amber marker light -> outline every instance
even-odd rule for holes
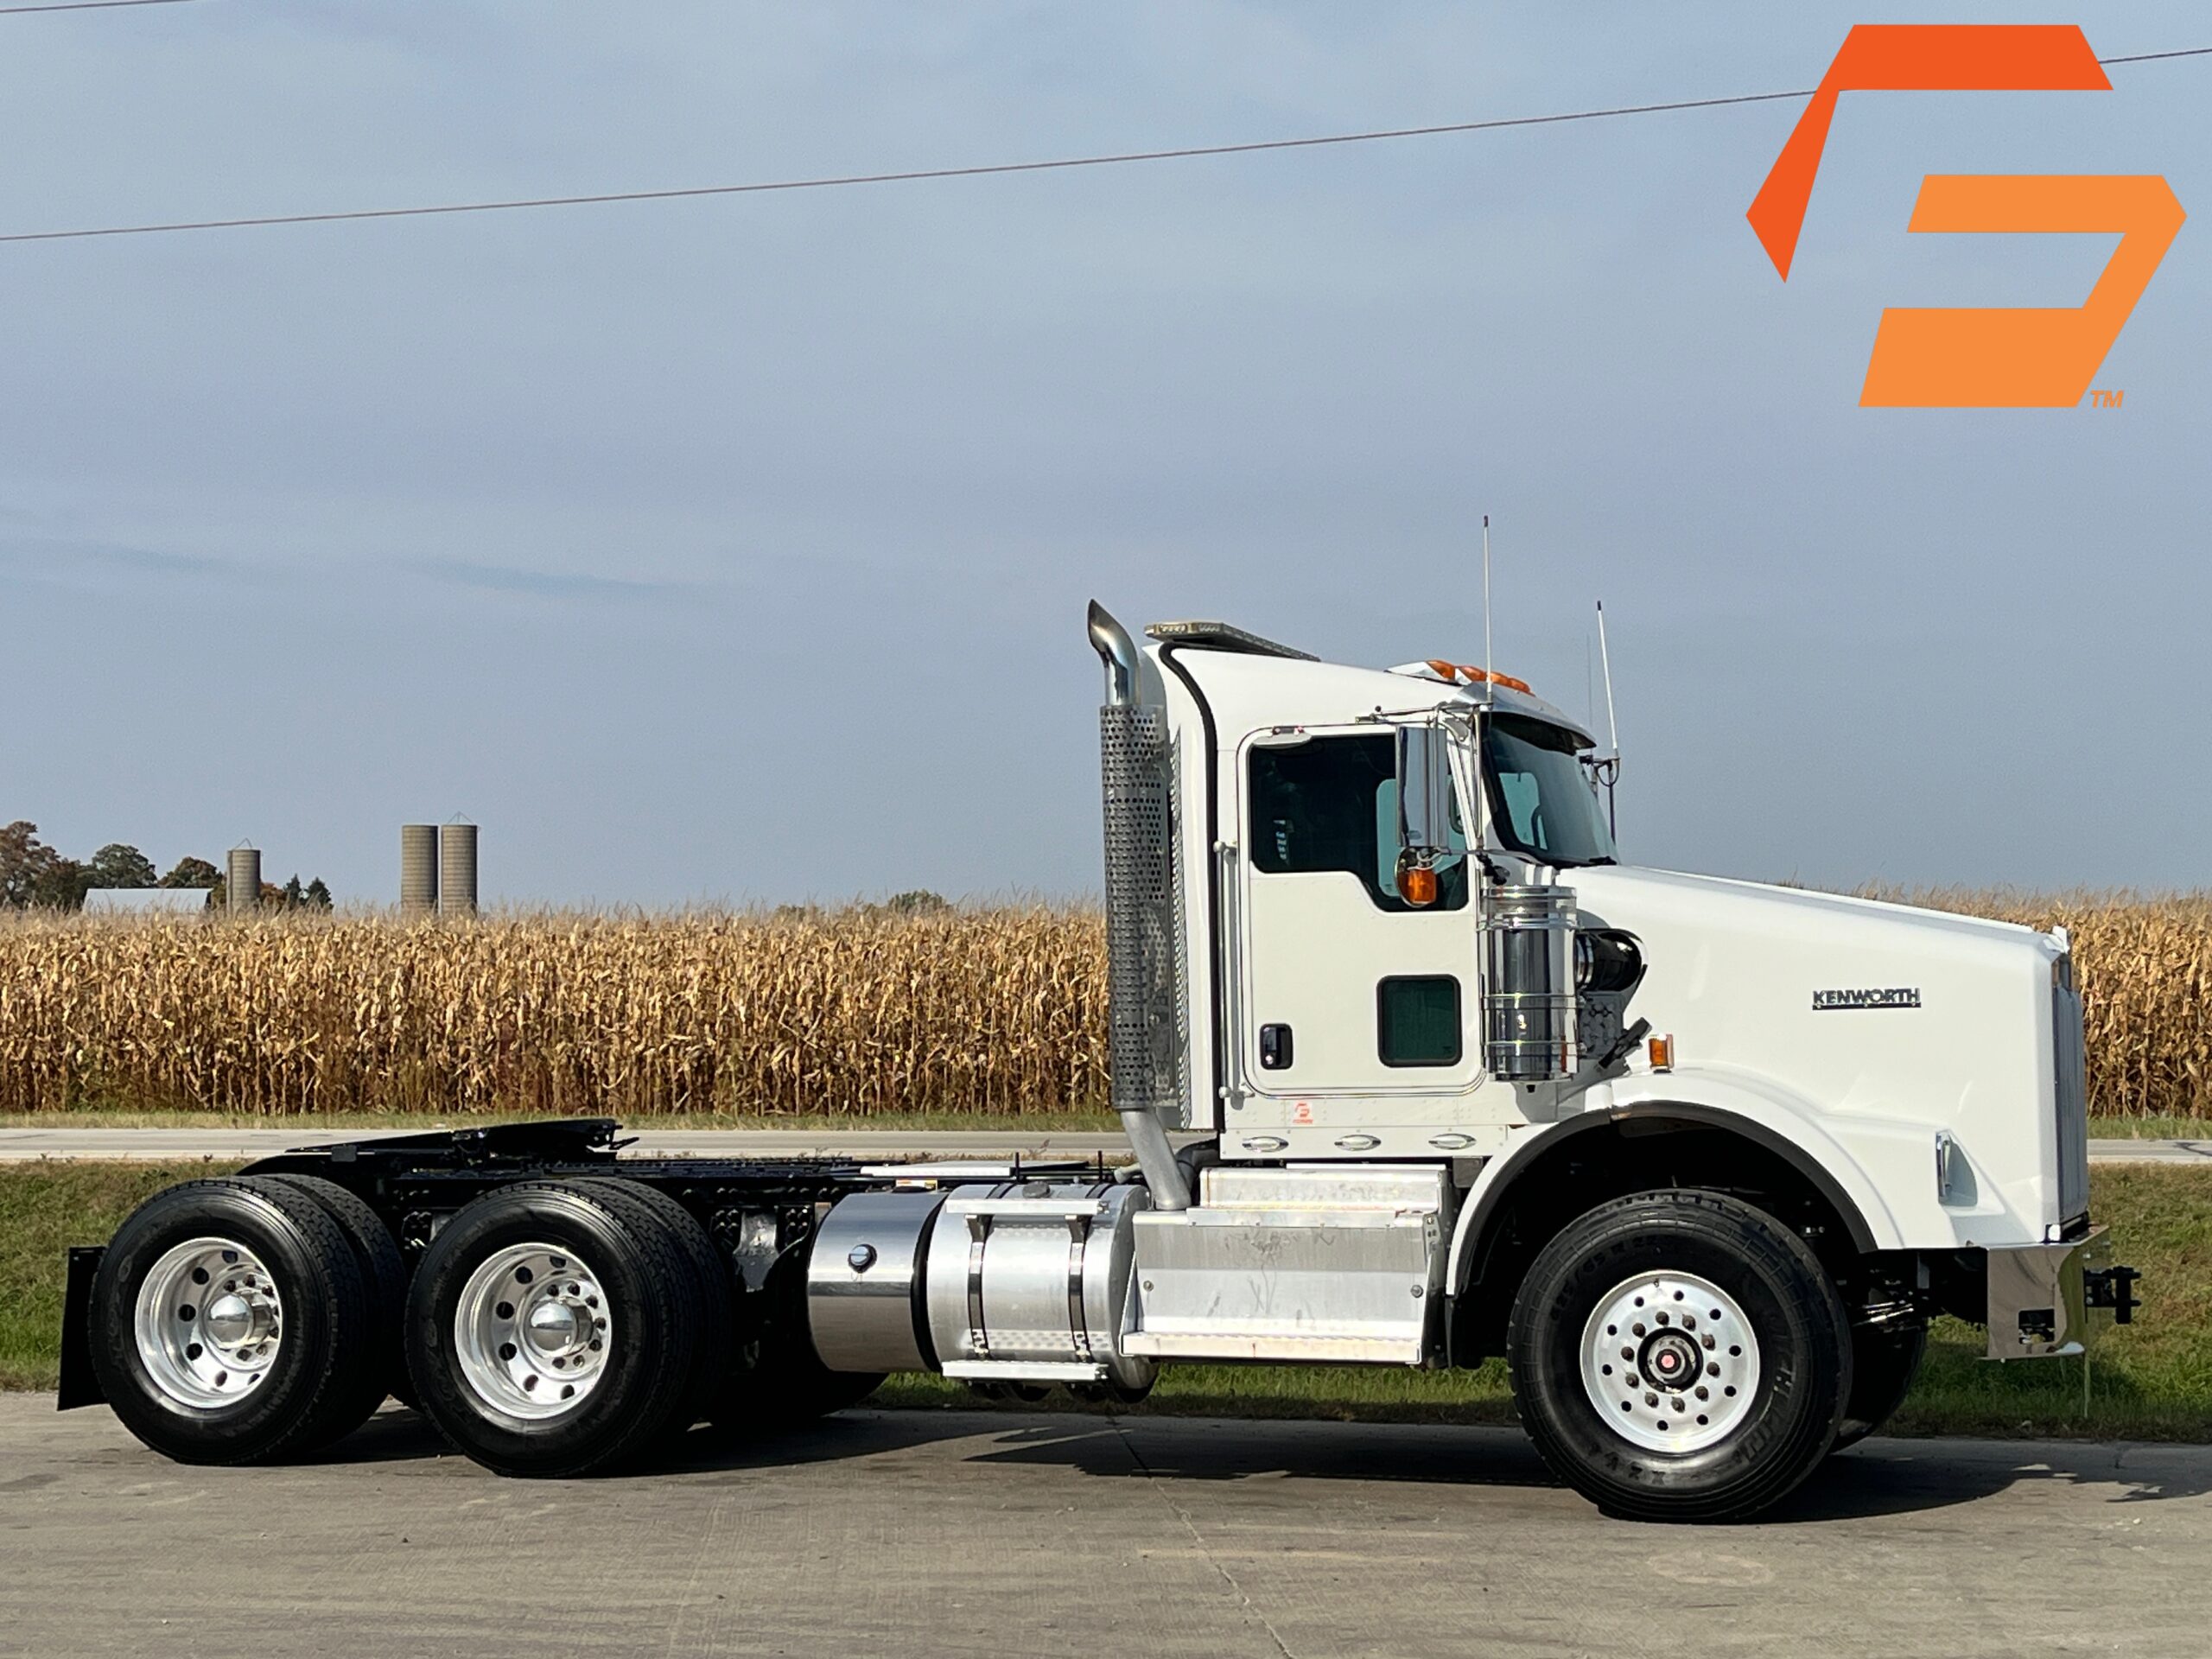
[[[1399,872],[1397,881],[1400,894],[1408,903],[1419,907],[1435,904],[1439,895],[1439,877],[1434,868],[1416,865],[1409,865]]]

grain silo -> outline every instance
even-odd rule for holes
[[[439,828],[434,824],[404,824],[401,833],[401,911],[404,917],[416,918],[433,914],[437,908],[439,894]]]
[[[456,818],[440,829],[438,906],[441,914],[451,916],[474,916],[478,908],[478,825]]]
[[[259,907],[262,881],[262,858],[260,850],[244,843],[231,849],[227,856],[226,885],[227,908],[232,914],[249,914]]]

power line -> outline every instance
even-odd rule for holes
[[[1338,146],[1738,105],[1811,97],[1815,89],[1798,89],[1484,120],[1289,138],[998,163],[680,188],[146,224],[56,231],[0,233],[0,243],[19,243],[412,218],[811,190],[1033,173]],[[2107,65],[2212,55],[2209,47],[2099,60]],[[165,0],[104,0],[104,3],[156,3]]]
[[[49,3],[0,5],[0,15],[73,11],[140,6],[189,3],[194,0],[54,0]]]
[[[138,225],[49,232],[0,233],[0,243],[38,241],[404,218],[820,189],[1070,169],[1368,143],[1808,97],[1810,89],[1452,124],[1302,137],[979,165],[647,190]]]
[[[2097,60],[2101,65],[2108,66],[2200,56],[2212,54],[2212,48],[2199,48],[2101,58]]]

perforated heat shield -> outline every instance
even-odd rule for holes
[[[1101,712],[1112,1105],[1118,1111],[1145,1109],[1179,1112],[1184,1097],[1181,1059],[1185,1050],[1173,834],[1172,759],[1166,711],[1154,707],[1108,705]]]

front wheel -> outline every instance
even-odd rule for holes
[[[1791,1491],[1827,1453],[1851,1392],[1853,1357],[1846,1313],[1829,1277],[1808,1247],[1773,1216],[1716,1192],[1678,1190],[1637,1194],[1602,1205],[1570,1224],[1541,1251],[1516,1295],[1507,1343],[1517,1405],[1534,1440],[1556,1474],[1607,1512],[1628,1519],[1706,1521],[1745,1517]]]
[[[1910,1389],[1925,1354],[1928,1332],[1924,1318],[1853,1328],[1854,1381],[1833,1450],[1842,1451],[1877,1432],[1901,1406]]]

